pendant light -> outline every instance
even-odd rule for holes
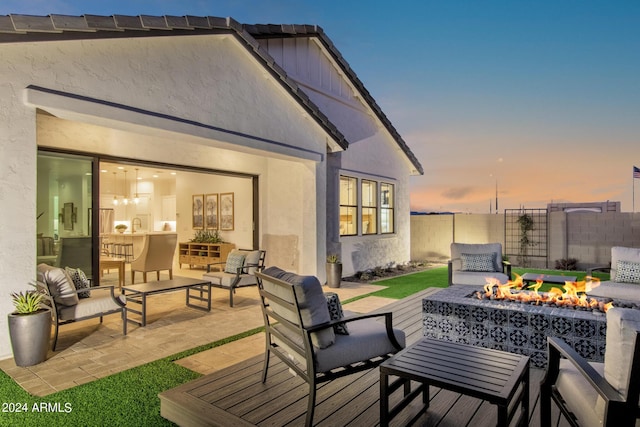
[[[118,206],[119,202],[117,198],[116,191],[115,189],[117,185],[117,176],[115,171],[113,172],[114,176],[114,191],[113,204],[114,206]]]
[[[138,174],[138,168],[136,168],[136,173],[135,192],[135,197],[133,201],[136,206],[139,202],[138,189],[138,179],[139,181]]]
[[[128,205],[129,201],[128,199],[127,182],[127,171],[125,168],[124,173],[124,194],[123,203],[124,205]]]

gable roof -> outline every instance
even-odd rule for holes
[[[424,170],[418,160],[330,39],[318,25],[283,25],[241,24],[232,18],[187,16],[114,15],[110,16],[90,15],[74,16],[62,15],[35,16],[34,15],[13,15],[0,16],[0,43],[111,38],[126,37],[150,37],[226,33],[230,33],[236,36],[253,56],[282,84],[299,103],[332,138],[341,149],[348,149],[348,143],[344,136],[288,75],[259,42],[259,38],[290,37],[317,37],[361,94],[366,102],[394,139],[415,169],[413,173],[423,174]]]

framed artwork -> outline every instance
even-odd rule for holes
[[[63,208],[63,213],[62,218],[63,220],[64,230],[72,230],[74,229],[73,224],[74,220],[73,215],[74,217],[74,204],[72,203],[64,203]]]
[[[205,195],[205,229],[218,229],[218,194],[216,193]]]
[[[220,230],[234,230],[234,193],[220,193],[219,205],[220,215]]]
[[[201,194],[198,195],[193,195],[192,197],[193,201],[192,206],[192,229],[204,229],[204,196]]]

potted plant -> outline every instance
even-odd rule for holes
[[[15,309],[13,313],[8,314],[8,322],[10,338],[16,366],[30,366],[46,361],[51,333],[52,318],[50,308],[43,303],[45,295],[36,289],[11,294],[12,299]]]
[[[124,233],[124,231],[128,228],[127,225],[123,224],[119,224],[115,226],[115,229],[120,233]]]
[[[341,280],[342,274],[342,264],[340,261],[339,256],[335,254],[332,254],[327,256],[326,270],[327,282],[328,287],[333,288],[339,288]]]

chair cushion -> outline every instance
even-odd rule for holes
[[[245,260],[245,254],[239,251],[233,250],[228,256],[226,261],[225,266],[224,272],[229,273],[233,273],[233,274],[237,273],[237,269],[243,267]]]
[[[470,254],[462,253],[461,256],[462,266],[461,270],[464,271],[487,272],[491,272],[495,271],[495,261],[496,253],[488,253]]]
[[[122,305],[120,305],[110,296],[93,297],[80,300],[78,304],[68,307],[62,307],[59,311],[59,316],[61,320],[75,320],[87,317],[95,316],[104,313],[113,312],[122,309]]]
[[[72,280],[64,269],[50,266],[46,264],[39,264],[37,267],[37,280],[46,284],[52,297],[54,298],[55,303],[65,306],[73,306],[78,304],[79,299],[74,285]]]
[[[586,293],[591,296],[610,298],[617,300],[623,300],[636,302],[640,301],[640,287],[638,284],[624,283],[608,281],[602,281],[595,287]]]
[[[214,285],[219,287],[230,288],[232,284],[237,278],[237,274],[234,274],[216,271],[203,274],[203,279],[209,281]],[[234,286],[239,287],[244,286],[257,285],[257,278],[252,275],[242,274],[238,283]]]
[[[620,260],[618,260],[616,266],[616,281],[624,283],[640,284],[640,262],[635,262]]]
[[[610,281],[621,282],[617,276],[617,264],[619,260],[625,261],[629,261],[637,263],[640,263],[640,248],[618,247],[611,247],[611,269]]]
[[[65,270],[71,279],[76,289],[76,290],[85,289],[89,289],[91,286],[89,281],[84,272],[80,268],[76,269],[69,267],[65,267]],[[77,294],[79,298],[90,298],[90,291],[88,290],[83,292],[78,292]]]
[[[487,284],[489,278],[493,278],[497,280],[502,284],[507,283],[509,279],[507,275],[500,272],[468,272],[459,270],[455,271],[452,272],[452,283],[455,285],[468,285],[483,286]]]
[[[263,271],[263,274],[276,278],[291,284],[295,293],[299,305],[303,326],[307,328],[331,321],[326,298],[323,293],[322,287],[318,279],[314,276],[304,276],[293,273],[287,272],[277,267],[269,267]],[[311,334],[312,341],[315,346],[321,348],[325,348],[332,345],[335,340],[335,334],[333,328],[329,328]],[[278,286],[270,284],[268,280],[264,280],[263,283],[265,290],[289,302],[292,302],[292,295]],[[291,311],[283,308],[278,308],[278,304],[271,302],[273,310],[295,324],[299,323],[298,319],[292,316]]]
[[[604,401],[593,387],[584,376],[580,374],[575,366],[569,361],[561,358],[559,374],[556,382],[556,386],[571,411],[578,419],[581,426],[588,427],[602,426],[602,421],[604,414]],[[589,362],[592,367],[603,376],[604,370],[604,363]]]
[[[636,332],[640,330],[640,310],[630,309],[626,309],[614,307],[607,311],[607,321],[606,348],[604,360],[604,378],[620,393],[626,397],[630,371],[631,369]]]
[[[261,251],[259,250],[255,250],[253,251],[247,252],[245,256],[245,261],[244,261],[246,265],[258,265],[260,261],[260,257]],[[250,267],[247,269],[247,273],[253,275],[257,271],[257,267]]]
[[[344,318],[344,315],[338,294],[331,292],[327,292],[324,294],[327,301],[328,307],[331,319],[332,320],[338,320]],[[338,334],[349,335],[348,328],[346,323],[340,323],[335,325],[334,326],[334,331]]]
[[[390,342],[387,336],[384,322],[373,319],[364,319],[348,323],[349,327],[349,335],[336,335],[334,344],[316,352],[316,367],[319,372],[326,372],[332,369],[390,353],[394,353],[398,351]],[[405,335],[403,331],[398,329],[393,329],[394,333],[398,342],[404,347],[405,345]]]

